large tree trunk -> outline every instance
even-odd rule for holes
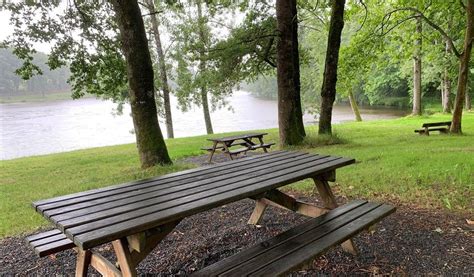
[[[159,29],[159,24],[156,15],[155,6],[152,0],[147,0],[146,2],[151,16],[151,20],[154,39],[155,41],[155,45],[158,57],[159,64],[160,76],[162,86],[163,96],[164,109],[165,113],[165,123],[167,131],[167,138],[174,138],[173,126],[172,119],[170,99],[170,91],[168,83],[168,79],[166,69],[165,59],[162,47]]]
[[[287,145],[296,145],[302,142],[305,136],[305,132],[303,123],[300,93],[299,56],[298,48],[296,0],[276,0],[277,27],[279,31],[279,39],[277,45],[277,72],[278,94],[278,115],[280,144],[284,146]]]
[[[153,70],[144,25],[139,7],[136,0],[110,0],[113,6],[120,31],[123,53],[126,59],[130,101],[136,137],[137,145],[142,167],[145,168],[158,164],[172,164],[168,152],[158,122],[157,112],[154,95],[154,87]]]
[[[459,72],[458,77],[457,90],[454,107],[452,119],[451,130],[450,128],[451,133],[460,134],[462,133],[462,126],[461,126],[463,106],[467,89],[468,82],[469,64],[474,36],[474,0],[467,0],[466,13],[467,21],[464,41],[463,52],[460,61]]]
[[[202,106],[203,110],[207,134],[213,134],[213,130],[209,107],[207,91],[206,86],[203,81],[200,90]],[[204,28],[204,19],[202,15],[202,11],[201,2],[197,0],[198,23],[198,27],[199,37],[202,43],[202,45],[206,45],[207,40]],[[201,49],[199,53],[200,58],[199,67],[200,72],[203,73],[206,69],[206,63],[205,58],[204,49]]]
[[[336,94],[337,74],[339,52],[341,40],[341,35],[344,24],[344,10],[345,0],[334,0],[332,3],[332,8],[329,31],[326,56],[324,73],[321,94],[322,99],[321,104],[319,124],[319,134],[332,134],[332,126],[331,122],[332,118],[333,103],[334,103]]]
[[[363,120],[362,119],[358,106],[358,105],[353,94],[351,90],[348,92],[348,96],[350,103],[351,107],[355,117],[355,120],[359,122]]]
[[[414,55],[413,58],[414,64],[413,73],[414,71],[413,80],[414,85],[413,90],[413,104],[412,115],[421,115],[421,62],[422,40],[422,20],[419,16],[416,21],[416,34]]]

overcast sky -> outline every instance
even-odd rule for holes
[[[9,11],[1,10],[0,13],[0,41],[2,41],[8,37],[13,31],[13,27],[9,25],[10,23],[10,13]],[[43,43],[35,43],[34,46],[36,50],[45,53],[49,53],[51,48],[49,44]]]

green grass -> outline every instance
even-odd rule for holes
[[[415,134],[413,130],[420,127],[423,122],[450,120],[448,115],[438,115],[397,119],[334,125],[335,137],[317,137],[316,128],[311,126],[307,128],[308,135],[304,145],[293,149],[317,153],[338,155],[356,158],[357,163],[343,168],[337,171],[336,193],[352,197],[383,200],[387,199],[429,207],[441,207],[458,211],[473,211],[474,185],[474,113],[466,113],[464,117],[463,124],[464,136],[441,135],[435,134],[428,137]],[[149,177],[185,169],[192,166],[177,162],[173,166],[163,167],[158,166],[147,170],[141,170],[135,145],[134,144],[89,149],[57,154],[24,158],[0,162],[0,237],[8,236],[31,231],[41,226],[48,225],[46,221],[31,208],[32,201]],[[187,156],[202,154],[200,147],[207,145],[206,136],[167,140],[171,157],[176,161]],[[310,181],[303,181],[291,187],[306,192],[311,192],[313,187]],[[278,141],[278,131],[272,128],[266,141]],[[219,134],[213,137],[223,136]]]

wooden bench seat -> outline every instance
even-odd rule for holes
[[[69,249],[74,248],[75,244],[60,231],[56,229],[53,230],[33,235],[26,238],[29,244],[33,249],[38,256],[42,257]]]
[[[196,273],[192,276],[271,276],[280,275],[296,269],[307,264],[333,246],[342,243],[395,211],[394,207],[389,205],[372,203],[358,200],[334,209],[319,217],[311,219],[279,235],[240,252],[235,255],[211,265]]]
[[[269,148],[276,143],[266,143],[264,144],[257,144],[247,147],[237,149],[233,150],[229,150],[229,153],[232,155],[236,155],[240,153],[245,152],[252,150],[254,150],[262,148]]]
[[[244,143],[233,143],[227,147],[240,146],[245,146],[248,144]],[[201,150],[212,151],[213,149],[213,147],[211,146],[209,147],[202,147]],[[224,150],[224,146],[216,146],[216,150]]]

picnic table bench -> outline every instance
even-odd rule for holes
[[[441,122],[425,123],[423,124],[421,129],[419,129],[415,130],[415,133],[419,133],[421,135],[429,135],[429,132],[432,131],[438,131],[441,133],[449,133],[449,129],[451,125],[451,121],[446,121],[448,122]]]
[[[29,242],[40,257],[72,248],[77,250],[76,276],[86,276],[89,265],[105,276],[136,276],[135,268],[182,219],[204,211],[246,198],[255,199],[256,205],[248,223],[256,224],[260,221],[268,205],[287,209],[313,218],[267,241],[266,241],[204,269],[196,275],[207,276],[220,274],[239,276],[243,274],[268,275],[280,274],[302,265],[331,247],[340,243],[348,251],[356,254],[356,249],[350,238],[394,211],[394,206],[357,201],[338,207],[328,181],[335,181],[335,169],[354,163],[355,159],[284,151],[276,151],[262,155],[184,171],[153,178],[68,195],[34,202],[33,207],[55,225],[56,229],[27,237]],[[322,207],[300,201],[282,192],[277,188],[311,177],[324,203]],[[117,266],[91,248],[111,242],[117,259]]]
[[[220,150],[227,154],[231,160],[233,160],[233,156],[241,153],[245,153],[252,150],[263,149],[265,153],[269,151],[266,150],[276,143],[264,143],[263,137],[269,133],[250,133],[248,134],[244,134],[219,138],[210,138],[206,140],[213,142],[213,145],[209,147],[204,147],[200,149],[204,150],[209,151],[209,163],[212,163],[212,158],[216,150]],[[230,149],[234,146],[242,146],[241,148],[235,149]],[[255,143],[252,139],[258,139],[259,143]]]

